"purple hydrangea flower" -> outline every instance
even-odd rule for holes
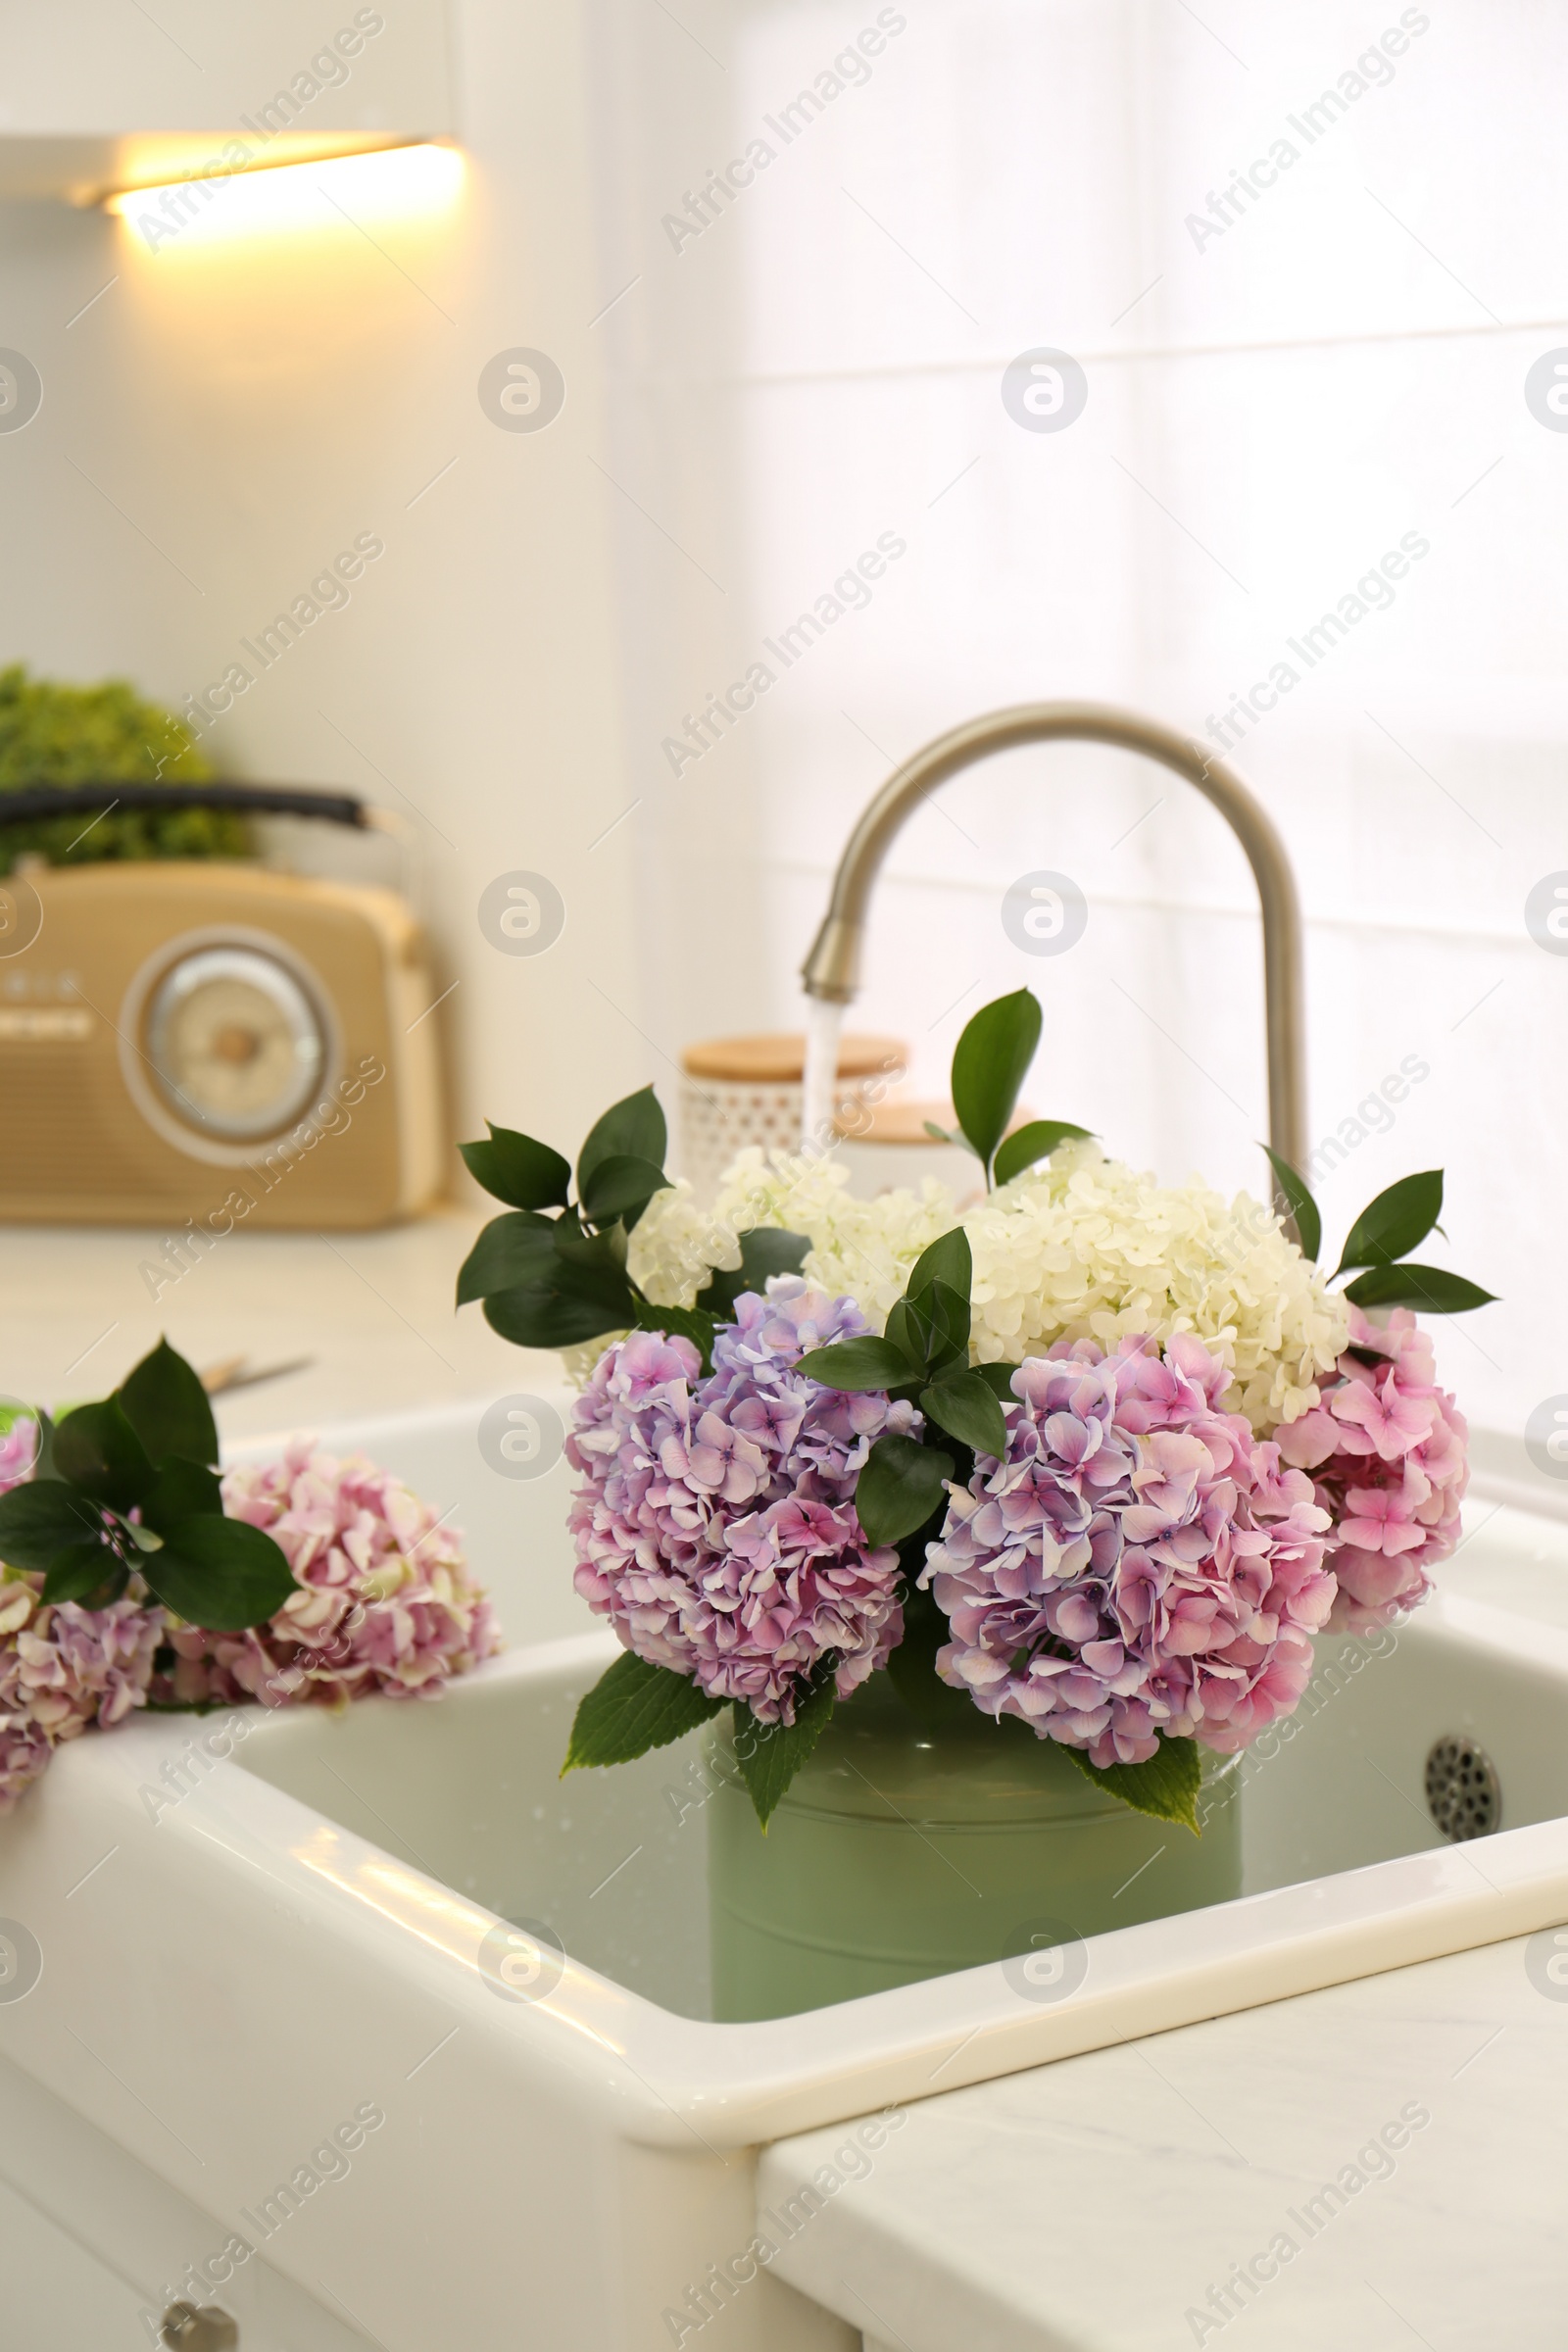
[[[686,1339],[637,1331],[605,1352],[576,1410],[566,1456],[584,1476],[571,1511],[579,1592],[635,1654],[691,1678],[711,1697],[743,1700],[761,1721],[792,1723],[801,1683],[829,1652],[837,1655],[836,1688],[844,1697],[884,1662],[903,1634],[897,1551],[868,1546],[853,1507],[854,1486],[873,1442],[886,1431],[917,1431],[914,1407],[825,1389],[796,1368],[803,1353],[866,1329],[855,1302],[812,1290],[800,1277],[782,1277],[762,1296],[744,1294],[713,1344],[713,1372],[701,1380],[698,1351]]]
[[[1005,1460],[980,1455],[968,1488],[951,1487],[948,1518],[923,1571],[955,1638],[938,1653],[938,1674],[991,1715],[1012,1714],[1102,1766],[1147,1760],[1161,1734],[1193,1737],[1220,1752],[1232,1752],[1296,1704],[1311,1671],[1310,1634],[1326,1622],[1337,1587],[1322,1563],[1330,1522],[1303,1472],[1282,1466],[1278,1446],[1218,1406],[1230,1376],[1194,1338],[1177,1334],[1160,1354],[1150,1340],[1126,1339],[1109,1358],[1089,1339],[1027,1360],[1013,1376]]]

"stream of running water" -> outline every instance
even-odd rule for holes
[[[842,1004],[808,996],[803,1099],[801,1150],[821,1152],[831,1150],[835,1141],[834,1110],[837,1088],[839,1043],[844,1014]]]

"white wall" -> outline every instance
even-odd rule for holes
[[[25,430],[0,436],[0,655],[69,678],[123,673],[171,704],[220,676],[250,637],[363,531],[385,541],[343,610],[325,613],[204,738],[221,773],[350,787],[410,818],[453,994],[442,1013],[457,1058],[460,1132],[472,1133],[484,1113],[571,1141],[607,1097],[652,1075],[640,1030],[628,832],[591,846],[623,808],[615,613],[609,569],[602,348],[587,324],[601,300],[581,11],[475,1],[452,11],[451,45],[466,179],[459,202],[422,220],[371,220],[376,243],[322,205],[322,226],[275,237],[176,238],[150,252],[128,223],[52,204],[10,205],[0,216],[0,343],[26,353],[44,377],[44,405]],[[502,956],[480,935],[475,906],[494,875],[522,867],[551,875],[568,907],[561,942],[537,959]],[[502,432],[481,411],[475,385],[498,349],[543,347],[564,370],[567,404],[544,433]],[[298,62],[297,9],[278,27],[263,88]],[[354,11],[322,0],[318,30],[327,36]]]
[[[292,91],[301,102],[296,135],[326,129],[355,132],[437,131],[448,127],[450,40],[442,0],[403,0],[388,13],[358,0],[267,0],[267,4],[214,9],[201,0],[162,0],[154,11],[106,0],[65,0],[42,10],[24,0],[0,0],[0,36],[7,67],[0,96],[0,122],[7,138],[70,140],[230,129],[304,73],[318,85]],[[310,62],[334,49],[351,70],[343,74],[327,54],[322,72],[309,75]]]

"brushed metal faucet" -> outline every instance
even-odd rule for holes
[[[1293,872],[1280,835],[1257,800],[1227,766],[1203,747],[1170,728],[1111,706],[1063,702],[1017,705],[974,718],[932,741],[895,770],[860,816],[839,862],[827,911],[801,972],[808,995],[846,1005],[858,994],[863,931],[873,884],[892,841],[915,808],[946,779],[988,755],[1048,740],[1096,742],[1140,754],[1166,766],[1195,786],[1224,815],[1247,855],[1256,884],[1262,917],[1270,1143],[1282,1157],[1300,1170],[1305,1154],[1301,921]]]

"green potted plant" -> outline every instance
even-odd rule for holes
[[[0,670],[0,793],[47,785],[210,782],[214,771],[180,720],[142,698],[123,680],[81,687],[35,677],[20,662]],[[24,856],[41,857],[51,864],[148,858],[242,857],[251,853],[250,827],[232,813],[193,807],[190,810],[112,810],[90,825],[79,816],[36,819],[0,828],[0,877]]]

